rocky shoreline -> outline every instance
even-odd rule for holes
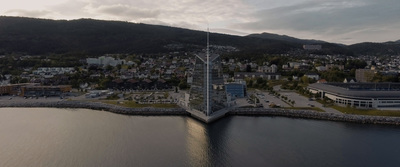
[[[6,103],[0,104],[0,107],[34,107],[57,108],[80,108],[98,110],[102,110],[114,113],[128,115],[190,115],[184,109],[180,108],[173,108],[169,109],[163,108],[130,108],[109,104],[98,102],[75,101],[55,101],[53,102],[32,102],[10,103]]]
[[[400,125],[400,117],[371,116],[357,115],[342,114],[338,114],[322,112],[318,112],[310,110],[302,110],[280,109],[247,108],[234,108],[225,115],[253,116],[279,116],[297,118],[301,118],[323,120],[346,122],[369,124],[397,125]],[[54,101],[50,102],[22,102],[0,103],[0,107],[35,107],[58,108],[80,108],[98,110],[102,110],[118,114],[131,115],[183,115],[190,116],[190,113],[181,108],[173,108],[169,109],[163,108],[130,108],[109,104],[98,102],[76,101]]]
[[[336,121],[345,122],[359,123],[364,124],[373,124],[394,125],[400,125],[400,117],[373,116],[357,115],[343,114],[339,114],[322,112],[318,112],[310,110],[302,110],[280,109],[269,109],[247,108],[237,108],[227,113],[227,115],[231,115],[254,116],[280,116],[298,118],[302,118],[322,120]]]

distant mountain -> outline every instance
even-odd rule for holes
[[[98,55],[110,53],[165,53],[177,50],[190,51],[204,49],[206,44],[206,32],[165,26],[143,24],[139,24],[117,21],[105,21],[89,19],[83,19],[67,21],[68,20],[55,20],[15,17],[0,16],[0,55],[15,52],[31,54],[66,53],[78,53],[92,55]],[[253,38],[214,33],[210,34],[211,45],[231,46],[235,47],[244,52],[253,53],[284,53],[293,48],[301,48],[301,46],[293,43],[283,41],[266,39],[255,39]]]
[[[259,38],[271,40],[279,40],[281,41],[295,43],[301,46],[308,44],[317,44],[322,46],[322,50],[318,51],[310,51],[311,53],[318,54],[342,54],[353,55],[353,52],[346,47],[348,46],[341,44],[330,43],[323,41],[319,40],[307,39],[301,39],[285,35],[281,35],[269,33],[263,32],[265,33],[257,34],[251,34],[246,37]]]
[[[300,39],[293,37],[292,37],[285,35],[281,35],[269,33],[263,32],[265,33],[257,34],[251,34],[247,36],[249,37],[253,37],[267,39],[279,40],[284,41],[297,43],[306,44],[319,44],[326,43],[328,42],[317,40]]]
[[[347,47],[351,50],[357,55],[400,55],[400,45],[399,41],[394,42],[378,43],[367,42],[350,45]]]
[[[200,51],[206,47],[206,32],[173,27],[156,25],[140,24],[118,21],[105,21],[89,19],[67,20],[56,20],[16,17],[0,16],[0,55],[6,54],[17,53],[36,55],[45,54],[61,54],[68,53],[80,55],[98,55],[118,53],[167,53],[175,51]],[[210,44],[222,46],[233,46],[239,50],[235,55],[240,55],[251,56],[263,54],[271,54],[300,53],[357,55],[368,54],[374,55],[385,54],[400,54],[400,41],[384,43],[361,43],[348,46],[340,44],[336,44],[318,40],[308,40],[300,39],[284,35],[279,35],[267,33],[257,34],[253,34],[246,36],[239,36],[215,33],[210,33]],[[319,51],[304,51],[301,47],[305,44],[321,44],[323,49]]]

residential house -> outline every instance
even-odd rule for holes
[[[319,75],[317,73],[313,72],[308,72],[303,76],[305,76],[310,79],[319,80]]]

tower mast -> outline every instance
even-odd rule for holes
[[[207,111],[206,115],[209,116],[211,111],[210,110],[210,89],[209,91],[210,87],[210,62],[209,45],[209,29],[207,26],[207,49],[206,53],[207,61],[207,72],[206,76],[207,80],[206,83],[207,81],[206,87],[207,85]]]

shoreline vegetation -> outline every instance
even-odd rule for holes
[[[295,109],[273,108],[268,109],[258,108],[234,108],[225,115],[254,116],[281,116],[286,117],[299,118],[345,122],[368,124],[396,125],[400,125],[400,117],[376,116],[341,114],[328,113],[302,109]],[[55,101],[51,102],[20,102],[4,103],[0,104],[0,108],[13,108],[33,107],[56,108],[80,108],[89,109],[112,112],[112,113],[128,115],[179,115],[190,116],[189,112],[182,108],[156,108],[152,107],[132,108],[108,103],[84,101]]]

